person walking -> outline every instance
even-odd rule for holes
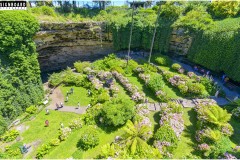
[[[46,109],[46,115],[49,115],[50,113],[48,109]]]
[[[72,94],[73,94],[74,89],[72,87],[70,90],[71,95]]]
[[[67,103],[69,98],[69,97],[67,95],[66,100]]]
[[[63,107],[63,103],[61,101],[60,105],[62,109]]]
[[[78,110],[80,107],[80,103],[78,101],[77,107],[78,105]]]
[[[49,127],[49,121],[47,119],[45,122],[45,126],[48,127]]]

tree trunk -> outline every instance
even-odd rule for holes
[[[156,33],[156,30],[158,25],[158,21],[160,13],[160,4],[159,7],[157,15],[157,18],[155,22],[155,26],[152,40],[151,44],[151,48],[150,49],[148,62],[150,65],[150,63],[152,52],[153,47]]]
[[[134,12],[134,2],[133,0],[132,11],[132,20],[130,32],[130,36],[129,40],[128,51],[127,64],[128,66],[130,54],[131,45],[132,35],[133,26],[134,22],[133,16]]]

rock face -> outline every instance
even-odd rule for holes
[[[41,30],[35,35],[34,40],[36,44],[39,55],[39,59],[40,67],[42,72],[52,71],[66,68],[68,66],[72,66],[74,62],[80,60],[84,60],[91,61],[104,56],[108,54],[113,52],[112,35],[108,31],[107,25],[103,22],[81,22],[79,23],[41,23]]]
[[[192,42],[192,37],[189,36],[184,34],[184,29],[178,28],[180,29],[174,29],[172,33],[170,38],[169,51],[175,54],[181,55],[185,55],[187,54]]]

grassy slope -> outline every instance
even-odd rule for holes
[[[60,126],[60,122],[64,122],[62,123],[66,126],[72,119],[79,117],[77,116],[80,116],[74,113],[61,112],[55,111],[50,110],[50,115],[45,115],[45,109],[38,114],[34,120],[24,123],[25,126],[29,126],[29,129],[22,133],[21,135],[23,139],[23,142],[27,144],[39,140],[41,141],[41,144],[48,142],[52,139],[58,137],[59,130],[58,130]],[[37,149],[32,146],[34,151],[27,157],[30,158],[31,158],[36,155],[36,153]],[[45,127],[45,120],[48,120],[49,122],[49,127]]]
[[[77,146],[78,140],[79,140],[84,129],[85,129],[89,126],[83,126],[85,127],[74,132],[69,136],[67,140],[63,142],[57,147],[52,150],[49,155],[45,156],[44,158],[50,159],[53,158],[61,159],[70,158],[75,151],[77,150]],[[101,149],[102,146],[108,143],[110,143],[114,140],[116,136],[120,136],[123,132],[123,131],[121,128],[111,133],[107,133],[103,131],[100,131],[100,136],[99,134],[100,141],[99,145],[94,148],[88,150],[83,152],[83,158],[87,159],[89,158],[93,158],[97,156],[100,153]]]
[[[84,128],[78,130],[73,132],[68,138],[66,141],[62,142],[59,146],[54,148],[49,154],[44,157],[45,158],[70,158],[75,151],[77,151],[77,143],[85,127],[86,128],[89,126],[84,126]],[[82,153],[83,158],[93,158],[97,156],[100,153],[101,149],[102,146],[108,143],[111,143],[117,135],[120,136],[123,132],[123,130],[121,128],[111,133],[107,133],[100,129],[101,130],[100,135],[100,141],[99,145],[94,148],[90,149],[89,150]],[[130,98],[126,93],[126,92],[123,87],[119,84],[117,83],[118,88],[119,86],[119,91],[118,96],[123,98],[124,99],[130,99]],[[71,88],[70,86],[68,90]],[[64,151],[67,150],[67,152]]]
[[[66,95],[68,90],[69,93],[71,88],[75,89],[74,90],[74,93],[70,95],[69,96],[69,101],[65,103],[67,107],[68,106],[77,106],[77,103],[80,102],[80,106],[86,106],[90,103],[91,97],[88,96],[88,92],[87,89],[83,88],[83,87],[67,86],[61,86],[60,88],[64,96],[64,97],[66,101]]]
[[[181,139],[179,142],[178,146],[176,149],[173,153],[173,158],[183,158],[188,155],[192,152],[194,151],[194,145],[196,141],[195,139],[196,123],[197,122],[196,115],[195,111],[190,108],[184,108],[184,113],[183,117],[184,121],[184,128],[185,128],[182,134]]]
[[[134,76],[129,76],[127,77],[132,84],[136,85],[139,89],[145,93],[148,98],[150,102],[155,102],[159,101],[156,97],[154,93],[148,88],[146,86],[138,77]],[[170,97],[171,98],[177,98],[175,99],[179,98],[179,97],[171,87],[170,87],[166,84],[164,87],[163,91],[167,93]]]

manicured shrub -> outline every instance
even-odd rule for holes
[[[36,113],[38,109],[37,110],[36,106],[32,106],[34,105],[31,106],[27,108],[26,109],[26,113],[31,114],[32,114]]]
[[[22,159],[23,157],[22,153],[21,155],[20,147],[24,145],[23,144],[22,142],[17,142],[15,143],[10,146],[5,146],[5,151],[2,155],[2,158],[0,154],[0,156],[1,158],[6,159]]]
[[[166,56],[162,55],[161,55],[155,59],[155,62],[160,65],[167,66],[171,65],[172,62],[171,59]]]
[[[53,139],[52,139],[49,144],[51,146],[58,146],[60,144],[60,140],[57,138]]]
[[[63,78],[61,73],[55,73],[51,74],[48,81],[49,81],[49,84],[55,87],[62,83],[63,82]]]
[[[163,88],[165,84],[163,80],[161,75],[159,74],[155,74],[151,75],[151,76],[150,80],[148,84],[149,88],[155,92],[163,89]]]
[[[209,95],[205,89],[205,88],[202,84],[198,83],[187,82],[187,84],[186,84],[188,88],[188,94],[194,96],[206,97],[209,96]]]
[[[59,140],[60,139],[62,141],[66,140],[68,136],[69,136],[71,132],[71,128],[67,127],[63,128],[60,128]]]
[[[215,142],[213,146],[215,146],[211,148],[211,151],[209,155],[210,158],[216,159],[220,156],[221,156],[225,155],[223,154],[232,150],[231,145],[232,143],[230,139],[229,138],[229,137],[222,136],[220,140]]]
[[[118,98],[114,99],[112,99],[112,100],[105,103],[104,103],[100,114],[103,120],[101,121],[106,125],[111,126],[115,126],[115,127],[123,125],[134,116],[135,112],[134,102],[130,100]]]
[[[78,142],[78,147],[84,150],[89,150],[87,149],[93,148],[99,144],[99,135],[98,131],[94,128],[92,127],[88,127],[82,134]]]
[[[200,83],[202,84],[210,95],[214,95],[216,93],[217,89],[213,82],[214,81],[212,81],[209,79],[205,77],[201,77]]]
[[[172,70],[173,69],[177,71],[180,69],[181,69],[181,65],[177,63],[173,63],[175,64],[172,64],[171,68],[172,66]]]
[[[72,129],[77,129],[82,128],[83,124],[83,120],[79,118],[73,120],[69,123],[69,127]]]
[[[91,63],[89,62],[83,62],[77,61],[79,62],[75,62],[74,65],[74,66],[78,73],[83,73],[84,68],[92,66],[91,65]]]
[[[170,108],[171,109],[171,113],[183,113],[183,109],[182,105],[174,102],[168,102],[167,104],[169,109]]]
[[[12,130],[8,131],[0,137],[1,141],[8,142],[10,142],[16,139],[19,134],[20,133],[16,130]]]
[[[164,125],[162,126],[158,129],[154,135],[154,141],[155,139],[154,143],[155,147],[156,147],[161,144],[159,144],[160,142],[163,147],[164,150],[164,148],[168,151],[173,151],[173,149],[177,147],[178,139],[176,135],[170,126],[166,125]]]
[[[44,144],[39,148],[37,150],[36,158],[39,159],[41,158],[45,155],[49,153],[52,147],[50,144]]]

